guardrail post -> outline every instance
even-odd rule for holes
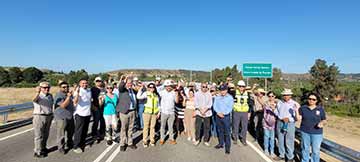
[[[3,124],[6,124],[8,119],[8,113],[4,113],[3,116]]]

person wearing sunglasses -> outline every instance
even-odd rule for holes
[[[36,86],[36,94],[33,99],[33,106],[34,104],[33,112],[33,116],[34,138],[34,157],[38,158],[42,158],[46,157],[49,151],[46,147],[46,145],[48,138],[51,124],[53,117],[53,110],[52,112],[53,104],[54,100],[52,95],[50,93],[50,86],[49,82],[41,82],[37,88]]]
[[[279,101],[276,109],[275,110],[275,116],[276,114],[278,120],[277,121],[276,132],[277,130],[278,141],[279,157],[275,157],[274,160],[278,161],[283,160],[285,160],[285,154],[286,152],[286,157],[288,160],[288,162],[293,162],[294,160],[294,155],[295,133],[295,123],[297,120],[298,113],[297,113],[300,106],[297,102],[292,99],[292,97],[293,93],[292,93],[291,89],[285,89],[282,93],[283,99]]]
[[[319,101],[319,96],[314,93],[309,93],[307,100],[307,104],[302,106],[299,110],[299,119],[301,122],[300,128],[301,132],[301,149],[302,157],[301,162],[308,162],[310,158],[312,162],[320,162],[320,147],[322,142],[323,136],[323,128],[326,123],[326,115],[324,109]],[[311,157],[310,154],[310,148],[311,150]]]
[[[117,95],[113,93],[114,86],[111,84],[107,84],[106,87],[106,94],[104,95],[99,96],[99,106],[103,107],[104,108],[103,113],[103,117],[105,121],[106,129],[106,134],[105,138],[107,141],[107,145],[112,145],[113,141],[118,142],[114,140],[116,139],[117,126],[118,120],[116,114],[116,108],[118,101],[118,97]]]
[[[73,147],[73,140],[72,140],[74,132],[74,126],[75,128],[73,116],[74,110],[74,109],[72,93],[69,88],[69,84],[68,83],[64,81],[60,81],[59,85],[60,89],[58,93],[55,96],[54,102],[55,107],[54,116],[56,122],[57,134],[57,140],[58,150],[61,154],[65,154],[67,150],[68,150]],[[67,148],[64,148],[66,144]]]
[[[270,158],[274,158],[277,156],[274,154],[275,138],[275,130],[276,120],[276,116],[274,112],[276,108],[277,102],[274,92],[270,91],[267,93],[268,99],[268,100],[264,109],[264,117],[262,123],[263,121],[264,137],[264,151],[266,155],[272,157]]]
[[[145,93],[138,93],[137,95],[137,99],[145,101],[144,106],[144,110],[142,114],[143,124],[144,124],[143,135],[143,147],[146,148],[149,146],[148,138],[149,136],[149,129],[150,131],[150,146],[155,146],[155,127],[157,122],[159,110],[159,104],[160,98],[155,85],[154,83],[150,83],[147,87]],[[140,88],[143,89],[143,83]]]
[[[209,140],[210,142],[210,135],[212,111],[212,106],[213,102],[211,94],[208,88],[207,83],[202,83],[201,86],[201,90],[195,93],[195,106],[196,120],[195,122],[196,128],[195,132],[196,136],[196,141],[193,145],[197,145],[200,143],[201,137],[201,128],[203,124],[204,126],[203,132],[204,138],[204,145],[205,145],[209,147],[210,145]]]
[[[91,111],[93,118],[93,122],[91,132],[94,142],[96,140],[98,144],[103,138],[105,133],[106,126],[105,125],[105,121],[103,117],[103,107],[99,105],[99,96],[103,96],[106,92],[106,90],[104,88],[105,83],[104,82],[101,77],[96,77],[94,81],[95,85],[95,86],[90,89],[91,90],[92,98],[92,106]]]

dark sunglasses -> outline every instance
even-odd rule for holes
[[[308,100],[315,101],[317,101],[317,99],[312,98],[308,98]]]
[[[207,86],[202,86],[202,88],[207,88]]]
[[[267,97],[276,97],[274,95],[270,95]]]
[[[42,87],[40,88],[46,89],[50,89],[50,87]]]
[[[112,87],[108,87],[105,89],[114,89]]]

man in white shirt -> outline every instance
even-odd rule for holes
[[[170,80],[165,80],[164,84],[165,88],[165,89],[160,92],[161,99],[160,106],[160,112],[161,113],[157,114],[161,116],[161,122],[160,135],[161,133],[160,145],[163,145],[165,142],[165,133],[166,123],[168,126],[170,144],[176,144],[176,142],[174,138],[173,126],[175,119],[175,109],[176,95],[172,88],[172,84]]]
[[[87,135],[91,114],[91,99],[92,97],[90,89],[88,89],[88,81],[85,79],[81,79],[79,83],[79,86],[75,89],[74,96],[74,101],[75,109],[74,116],[75,122],[74,143],[74,152],[76,153],[82,153],[85,147],[85,140]]]

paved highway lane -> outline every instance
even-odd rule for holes
[[[246,147],[244,146],[232,145],[231,155],[225,155],[224,150],[217,150],[213,148],[217,143],[217,139],[212,138],[211,142],[212,146],[208,147],[202,144],[195,146],[184,137],[179,137],[177,140],[178,144],[176,145],[165,144],[164,146],[157,145],[154,147],[143,148],[141,142],[137,143],[138,149],[134,150],[128,149],[124,152],[120,152],[118,143],[111,146],[107,146],[104,141],[98,144],[86,147],[85,152],[77,154],[72,151],[65,155],[60,154],[56,149],[55,132],[54,126],[51,128],[50,137],[48,143],[48,148],[54,151],[49,153],[48,157],[43,159],[37,159],[33,157],[33,136],[32,125],[30,125],[0,134],[0,161],[3,162],[156,162],[181,162],[185,161],[189,162],[196,161],[235,162],[264,162],[267,158],[258,150],[256,151],[257,146],[250,144]],[[137,140],[135,141],[141,141],[141,132],[136,132],[134,136]]]

